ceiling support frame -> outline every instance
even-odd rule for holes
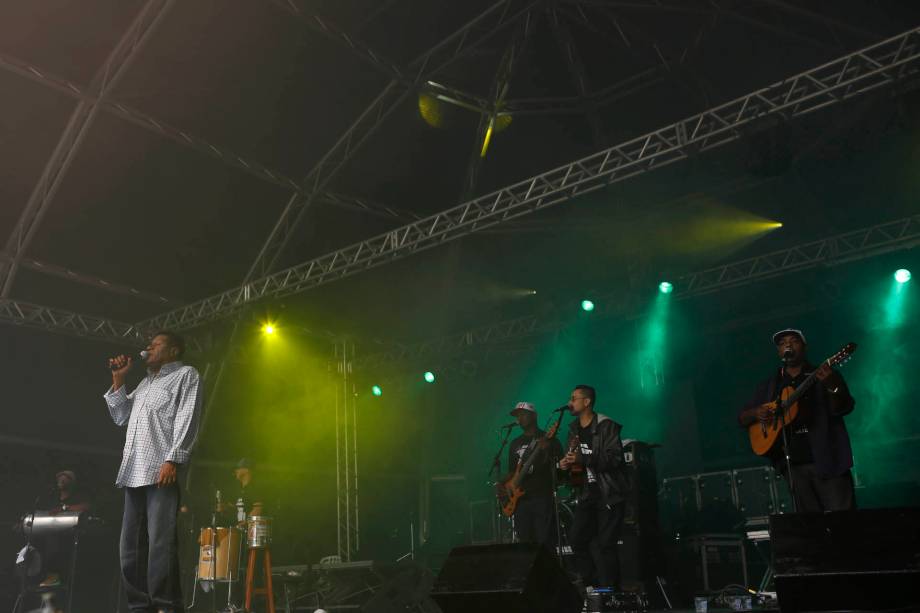
[[[836,266],[920,246],[920,215],[914,215],[806,243],[688,274],[671,281],[673,286],[672,299],[685,299],[735,288],[823,266]],[[461,353],[478,347],[498,344],[548,333],[564,328],[573,318],[556,311],[548,315],[529,315],[473,328],[444,337],[396,347],[386,351],[361,355],[356,364],[364,370],[378,368],[397,362],[424,360],[429,364],[432,359]],[[624,305],[620,292],[598,296],[595,301],[597,308],[592,317],[615,314],[636,317],[628,312],[629,305]]]
[[[295,194],[290,197],[276,223],[244,278],[244,283],[269,274],[289,241],[305,212],[341,169],[380,126],[407,98],[414,90],[405,89],[398,80],[392,80],[358,117],[331,148],[314,166],[301,184],[306,194]],[[485,11],[410,63],[408,69],[414,72],[411,82],[417,85],[427,76],[435,74],[526,13],[535,2],[528,3],[522,10],[511,12],[511,0],[498,0]],[[470,41],[470,33],[482,28],[486,28],[486,33]]]
[[[76,106],[29,199],[4,249],[11,259],[4,263],[0,263],[0,298],[7,298],[10,294],[17,270],[28,247],[33,239],[65,176],[99,110],[99,102],[112,90],[142,49],[173,4],[175,0],[147,0],[135,18],[95,75],[90,86],[95,101],[81,100]]]
[[[185,329],[228,315],[258,300],[295,294],[399,259],[548,207],[741,139],[743,128],[770,116],[789,121],[920,73],[920,27],[908,31],[664,127],[422,219],[192,303],[143,322],[151,327]]]

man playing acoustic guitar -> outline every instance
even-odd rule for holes
[[[537,413],[532,402],[519,402],[511,413],[517,420],[524,433],[512,441],[509,450],[509,475],[500,482],[507,485],[513,478],[517,468],[527,466],[526,474],[520,475],[520,487],[524,492],[514,509],[514,528],[519,542],[533,542],[545,544],[549,548],[554,548],[552,474],[551,463],[562,456],[562,449],[559,440],[553,436],[548,437],[537,427]],[[532,461],[527,465],[532,454],[537,454]]]
[[[778,355],[784,364],[775,374],[758,386],[752,398],[738,414],[738,422],[746,428],[758,422],[765,426],[776,421],[770,405],[785,389],[798,387],[813,373],[818,382],[798,399],[798,416],[787,427],[787,437],[797,512],[817,512],[855,509],[854,485],[851,471],[853,460],[849,437],[842,417],[853,411],[855,403],[842,376],[825,362],[816,368],[807,361],[805,337],[800,330],[783,329],[772,336]],[[785,475],[786,469],[782,438],[780,437],[768,453],[778,471]]]

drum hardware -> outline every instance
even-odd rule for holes
[[[241,565],[243,536],[243,531],[236,527],[218,527],[218,515],[223,508],[220,489],[215,493],[215,504],[210,526],[202,528],[199,534],[199,560],[196,566],[194,586],[199,586],[206,592],[210,591],[212,600],[211,610],[217,612],[217,585],[224,582],[227,586],[226,611],[240,611],[233,602],[233,584],[240,580],[239,569]],[[195,606],[198,589],[194,589],[189,609]]]

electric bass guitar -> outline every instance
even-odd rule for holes
[[[524,478],[529,472],[540,451],[540,442],[536,442],[533,449],[527,459],[523,462],[519,461],[512,476],[499,486],[499,495],[503,514],[509,517],[513,515],[521,498],[525,493],[521,485]],[[561,412],[558,420],[547,431],[542,440],[548,441],[552,440],[559,428],[562,417]]]
[[[797,387],[788,386],[783,389],[777,399],[764,405],[771,413],[773,417],[765,423],[758,420],[748,427],[750,441],[752,449],[757,455],[765,455],[770,452],[779,437],[783,427],[788,425],[795,421],[799,412],[798,400],[817,382],[816,369]],[[857,344],[850,342],[825,361],[829,366],[838,366],[848,361],[857,348]]]

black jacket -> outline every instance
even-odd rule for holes
[[[597,480],[604,503],[611,506],[624,501],[629,488],[621,437],[622,426],[605,415],[596,413],[590,426],[592,435],[590,446],[593,454],[582,457],[586,468],[590,468]],[[577,418],[569,424],[569,442],[579,433],[580,425]],[[589,488],[584,486],[577,499],[584,500],[589,494]]]
[[[806,405],[810,418],[808,425],[808,438],[811,448],[817,475],[822,478],[833,478],[845,473],[854,465],[850,441],[843,417],[853,411],[855,404],[844,379],[840,375],[840,388],[836,405],[830,401],[830,393],[819,381],[800,401]],[[774,400],[777,395],[782,373],[781,369],[774,375],[760,383],[751,399],[738,413],[738,419],[740,424],[742,414],[749,409]],[[784,471],[780,446],[778,444],[771,454],[771,458],[779,470]],[[804,371],[811,373],[816,367],[806,363]]]

